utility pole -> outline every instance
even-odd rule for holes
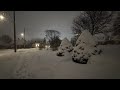
[[[18,51],[17,50],[16,43],[16,32],[15,19],[15,11],[13,11],[14,23],[14,52]]]
[[[26,42],[25,39],[25,27],[24,29],[24,49],[25,47]]]

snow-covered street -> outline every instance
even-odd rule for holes
[[[120,11],[93,11],[95,10],[87,11],[30,11],[17,11],[0,11],[0,79],[120,79]]]
[[[0,79],[118,79],[118,78],[120,79],[120,56],[120,45],[114,46],[116,45],[111,45],[103,47],[104,51],[101,55],[95,56],[91,58],[88,64],[82,64],[74,63],[71,58],[71,55],[69,55],[61,57],[56,56],[56,52],[54,51],[46,50],[30,49],[21,49],[16,53],[15,54],[13,50],[1,50],[0,53]]]

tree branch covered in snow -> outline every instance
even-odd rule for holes
[[[117,16],[114,22],[113,27],[114,31],[114,35],[119,35],[120,33],[120,11],[119,13],[118,11]]]
[[[89,31],[92,35],[103,32],[103,30],[108,26],[106,25],[110,24],[111,19],[112,21],[113,11],[84,11],[83,13],[76,17],[73,21],[73,28],[72,26],[73,30],[73,33],[76,34],[80,34],[81,32],[81,31],[85,30],[89,30]]]

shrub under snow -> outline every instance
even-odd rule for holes
[[[61,43],[58,50],[57,55],[58,56],[64,56],[66,52],[71,52],[73,49],[73,47],[69,40],[66,38],[64,38]]]
[[[84,30],[84,32],[83,30],[77,41],[75,47],[73,51],[72,58],[73,61],[78,63],[85,64],[86,64],[89,59],[92,55],[100,54],[101,52],[101,50],[96,46],[98,46],[96,41],[94,37],[90,34],[88,30]]]

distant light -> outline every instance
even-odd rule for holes
[[[45,45],[45,49],[46,48],[49,46]]]
[[[79,34],[76,34],[77,37]]]
[[[2,15],[0,15],[0,20],[4,20],[5,17]]]
[[[22,38],[24,35],[24,33],[21,33]]]
[[[39,43],[37,43],[35,45],[37,49],[39,47]]]
[[[50,48],[50,45],[45,45],[45,48]]]

